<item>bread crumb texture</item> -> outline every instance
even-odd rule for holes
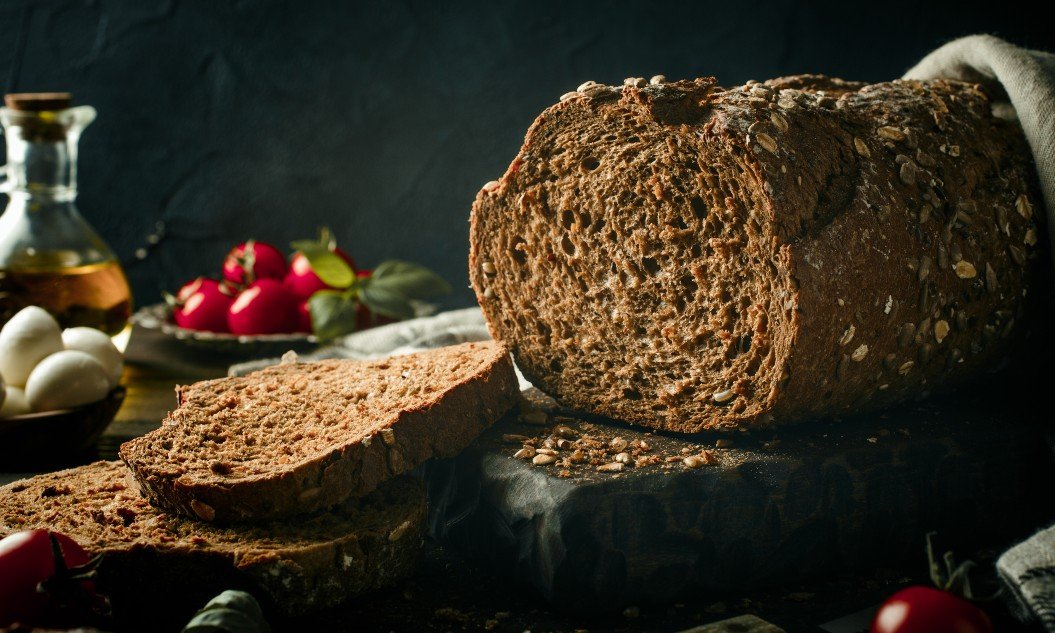
[[[508,344],[526,378],[568,406],[650,427],[683,432],[753,428],[887,406],[976,374],[1003,361],[1022,332],[1029,284],[1036,267],[1037,178],[1019,127],[992,115],[988,97],[978,85],[951,81],[899,81],[869,85],[818,76],[796,76],[724,89],[711,78],[610,87],[588,82],[537,117],[507,173],[478,192],[472,211],[469,275],[494,337]]]
[[[150,500],[161,508],[202,520],[223,522],[286,516],[332,507],[349,497],[365,495],[387,478],[408,471],[430,457],[454,455],[516,403],[518,389],[507,350],[497,343],[471,343],[375,361],[332,360],[278,365],[245,376],[202,382],[179,389],[179,405],[158,430],[124,444],[120,451]]]

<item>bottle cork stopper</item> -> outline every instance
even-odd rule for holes
[[[13,93],[5,95],[4,100],[6,107],[13,110],[32,112],[50,111],[66,109],[72,106],[72,94],[67,92],[46,92],[42,93]]]

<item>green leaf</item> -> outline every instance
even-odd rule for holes
[[[249,594],[241,591],[227,590],[208,602],[183,629],[181,633],[269,633],[270,629],[256,600]]]
[[[356,278],[355,272],[344,259],[332,251],[322,248],[314,248],[300,251],[308,260],[313,272],[326,284],[332,287],[344,289],[350,287]]]
[[[375,282],[375,277],[371,277],[361,282],[358,293],[361,301],[372,312],[397,319],[406,319],[414,317],[415,313],[409,298],[396,290]]]
[[[311,315],[313,333],[322,341],[328,341],[338,337],[355,331],[357,322],[357,313],[358,303],[349,291],[321,290],[313,294],[308,303],[309,311]]]
[[[405,299],[415,299],[422,300],[449,293],[453,290],[450,285],[438,275],[424,267],[409,262],[397,260],[388,260],[377,266],[364,285],[364,289],[368,285],[374,289],[375,295],[380,289],[389,294],[399,294]]]
[[[333,251],[336,247],[336,239],[328,227],[321,227],[319,230],[319,237],[314,240],[309,239],[294,241],[290,243],[291,248],[296,251],[302,252],[306,250],[321,249]]]

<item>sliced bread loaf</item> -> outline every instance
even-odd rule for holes
[[[286,614],[297,614],[335,605],[364,590],[387,585],[411,574],[422,542],[425,514],[425,496],[420,482],[408,476],[393,479],[362,499],[351,499],[330,511],[286,523],[274,522],[229,529],[162,513],[141,497],[123,462],[101,462],[26,479],[0,488],[0,537],[25,529],[50,529],[69,535],[92,555],[101,555],[97,580],[100,591],[110,597],[116,617],[141,621],[143,613],[166,613],[181,622],[214,595],[228,588],[246,589],[271,608]],[[166,621],[158,615],[156,624]]]
[[[528,380],[572,407],[662,429],[687,432],[757,427],[890,405],[1000,365],[1023,328],[1023,309],[1042,238],[1037,177],[1019,126],[994,116],[988,97],[977,85],[951,81],[899,81],[869,85],[802,75],[725,89],[711,78],[618,88],[590,84],[543,112],[529,129],[521,151],[500,180],[486,184],[472,205],[470,277],[494,337],[508,344]]]
[[[179,405],[158,430],[124,444],[119,452],[152,503],[169,511],[208,521],[258,520],[321,510],[372,491],[383,480],[410,470],[432,456],[453,456],[515,404],[519,388],[507,350],[501,345],[489,342],[464,344],[375,361],[330,360],[311,363],[286,363],[240,377],[213,380],[179,388]]]

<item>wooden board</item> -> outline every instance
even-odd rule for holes
[[[1003,399],[958,397],[912,406],[863,419],[819,422],[784,430],[734,436],[732,448],[714,449],[718,435],[669,436],[555,409],[541,426],[509,416],[458,458],[429,464],[425,469],[430,499],[430,532],[435,538],[533,587],[558,607],[600,612],[624,604],[658,604],[720,597],[860,569],[917,564],[924,568],[924,534],[936,529],[943,544],[962,552],[1011,544],[1051,517],[1053,508],[1030,493],[1052,473],[1053,453],[1044,427],[1029,415],[1010,413]],[[558,450],[559,463],[542,467],[512,456],[520,444],[503,440],[503,435],[518,434],[537,440],[549,437],[557,423],[573,429],[567,436],[646,442],[661,463],[602,474],[592,464],[560,465],[574,447]],[[692,469],[682,464],[682,454],[701,455],[706,450],[714,463]]]

